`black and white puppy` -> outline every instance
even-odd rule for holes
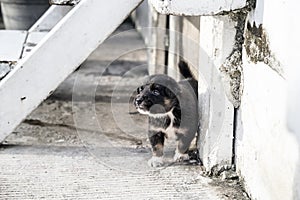
[[[152,157],[148,162],[149,165],[153,167],[159,167],[163,165],[163,154],[164,142],[166,138],[174,137],[177,141],[177,146],[174,157],[174,161],[181,161],[190,159],[187,152],[192,141],[195,137],[198,125],[198,100],[197,94],[198,82],[193,78],[191,73],[187,66],[184,62],[181,62],[179,66],[181,72],[185,79],[177,82],[170,77],[161,74],[148,77],[144,84],[137,89],[137,95],[134,100],[134,104],[139,113],[149,115],[149,126],[148,135],[152,148]]]

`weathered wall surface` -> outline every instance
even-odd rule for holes
[[[254,199],[265,200],[300,199],[300,106],[299,102],[300,96],[300,70],[299,66],[300,28],[298,21],[300,15],[298,11],[300,4],[299,0],[257,0],[254,9],[247,14],[247,8],[239,12],[224,12],[220,15],[214,16],[204,16],[191,18],[180,16],[169,16],[166,24],[163,18],[160,28],[168,25],[171,30],[168,34],[168,58],[168,62],[161,62],[162,55],[152,53],[154,62],[168,64],[167,73],[176,78],[176,74],[172,74],[172,69],[175,73],[180,58],[171,52],[178,53],[188,59],[192,65],[198,67],[198,82],[205,87],[199,87],[200,113],[201,131],[199,145],[202,160],[207,170],[214,170],[214,166],[229,165],[233,162],[236,166],[237,171],[244,181],[248,193]],[[195,50],[173,31],[178,32],[198,43],[200,48]],[[155,34],[157,45],[164,36],[164,32],[162,35]],[[148,9],[150,16],[162,16]],[[154,22],[157,18],[152,19],[148,16],[147,20]],[[184,9],[185,14],[194,14]],[[201,10],[200,15],[206,13]],[[252,0],[246,2],[251,4]]]
[[[297,103],[290,104],[288,92],[289,69],[296,68],[298,64],[291,61],[291,57],[296,58],[299,56],[299,52],[296,48],[291,48],[292,44],[290,39],[294,37],[290,33],[299,31],[299,26],[292,26],[290,13],[297,12],[297,6],[298,2],[281,0],[276,1],[268,0],[257,0],[256,6],[255,10],[249,13],[245,31],[245,41],[243,51],[243,63],[244,85],[243,93],[237,119],[236,158],[237,170],[243,178],[248,192],[253,199],[271,200],[294,199],[299,199],[299,175],[299,137],[296,133],[299,129],[288,129],[286,116],[293,115],[292,119],[298,118],[292,124],[299,122],[299,116],[293,114],[296,108]],[[296,83],[292,83],[292,89],[296,91],[297,86]],[[291,107],[289,112],[287,112],[287,104]],[[299,34],[294,39],[298,40]]]

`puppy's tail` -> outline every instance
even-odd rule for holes
[[[192,78],[194,79],[193,75],[187,63],[186,62],[181,60],[178,65],[179,69],[179,70],[181,74],[184,78]]]

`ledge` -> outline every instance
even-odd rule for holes
[[[70,6],[78,4],[80,1],[81,0],[51,0],[49,1],[51,5],[72,5]]]
[[[222,14],[222,13],[231,11],[241,9],[247,6],[247,0],[150,0],[148,1],[152,4],[156,11],[162,14],[166,14],[184,16],[196,16],[215,15]]]

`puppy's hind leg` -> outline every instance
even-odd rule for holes
[[[163,149],[164,145],[165,135],[163,132],[158,132],[149,131],[149,138],[152,148],[152,158],[148,161],[148,165],[152,167],[159,167],[163,166]]]
[[[180,138],[178,138],[177,146],[174,157],[174,161],[178,161],[180,162],[189,160],[189,156],[187,152],[189,148],[192,141],[192,138],[185,137],[183,134]]]

